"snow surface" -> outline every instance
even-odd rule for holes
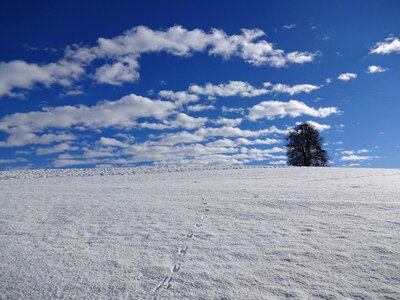
[[[319,168],[205,168],[201,169],[157,168],[133,168],[129,169],[24,170],[0,172],[0,299],[94,299],[128,298],[135,299],[335,299],[400,299],[400,170]]]

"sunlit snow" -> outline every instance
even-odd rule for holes
[[[128,298],[137,299],[306,299],[313,298],[336,299],[400,299],[400,170],[320,168],[204,168],[200,169],[158,168],[0,171],[0,299],[50,299],[59,298],[94,299]]]

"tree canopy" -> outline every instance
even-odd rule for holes
[[[293,166],[328,166],[328,156],[326,151],[322,148],[323,140],[318,131],[315,127],[308,123],[305,122],[298,125],[291,130],[286,137],[287,141],[286,147],[288,160],[287,161],[288,165]]]

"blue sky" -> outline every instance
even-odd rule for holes
[[[400,65],[400,3],[396,1],[253,1],[84,1],[2,1],[0,5],[0,36],[3,44],[0,50],[0,168],[95,167],[100,166],[244,164],[267,165],[285,165],[285,133],[298,122],[309,121],[321,131],[333,166],[378,167],[393,168],[400,167],[399,69]]]

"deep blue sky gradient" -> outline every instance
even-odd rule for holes
[[[46,88],[39,85],[28,91],[26,99],[4,97],[0,99],[0,118],[10,114],[40,110],[44,106],[55,106],[84,104],[90,106],[104,99],[116,100],[130,93],[147,96],[152,89],[155,93],[163,89],[178,91],[184,90],[192,83],[202,85],[208,82],[216,84],[234,80],[246,81],[259,88],[264,81],[291,85],[305,83],[325,86],[309,94],[289,95],[268,95],[252,98],[231,97],[218,99],[214,104],[218,107],[250,107],[264,100],[285,100],[296,99],[314,107],[337,106],[343,113],[339,115],[333,115],[325,119],[317,119],[306,116],[297,118],[287,118],[254,122],[244,121],[239,128],[256,130],[275,125],[279,127],[290,126],[299,121],[312,120],[332,126],[330,130],[323,132],[334,167],[349,163],[340,160],[342,150],[368,149],[371,159],[360,162],[360,166],[400,168],[400,54],[378,55],[368,54],[372,46],[390,36],[400,37],[400,1],[0,1],[0,61],[5,62],[21,60],[32,63],[45,63],[54,62],[61,58],[65,47],[77,43],[94,47],[99,37],[112,38],[135,26],[144,25],[155,30],[163,30],[175,25],[181,25],[189,30],[198,28],[207,32],[212,28],[220,28],[228,34],[239,34],[241,28],[259,28],[267,33],[266,40],[287,51],[320,51],[320,56],[314,63],[277,68],[250,65],[238,57],[225,60],[202,53],[195,53],[190,57],[173,56],[165,53],[145,54],[140,58],[140,78],[137,82],[114,86],[99,84],[85,78],[80,84],[86,95],[59,98],[63,89],[57,85]],[[9,165],[0,163],[0,168],[23,167],[30,164],[34,167],[51,167],[51,162],[59,153],[48,156],[37,156],[32,153],[24,156],[28,161]],[[38,146],[27,145],[22,147],[0,148],[0,159],[11,159],[17,157],[15,150],[33,150]],[[118,129],[105,129],[101,133],[93,132],[84,137],[89,141],[117,133]],[[146,140],[152,130],[136,129],[131,131],[138,142]],[[377,65],[390,69],[385,73],[367,74],[366,70],[369,65]],[[345,82],[336,79],[339,74],[347,72],[358,73],[357,79]],[[215,118],[221,114],[217,111],[190,114]],[[296,23],[296,28],[288,30],[282,26]],[[0,131],[0,140],[4,140],[8,135]],[[334,82],[325,85],[325,78],[331,78]],[[334,125],[345,124],[341,131]],[[342,145],[332,145],[341,141]],[[50,51],[44,48],[57,49]]]

